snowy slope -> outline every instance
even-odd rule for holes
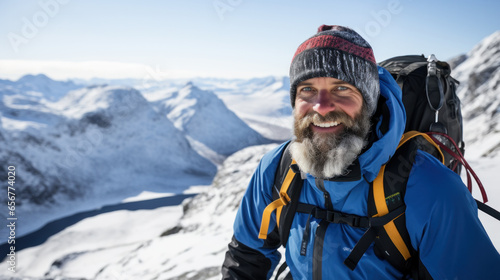
[[[224,163],[207,192],[199,195],[184,205],[184,212],[181,222],[174,227],[169,229],[164,236],[154,239],[137,250],[108,266],[97,275],[96,279],[109,279],[112,274],[118,272],[122,275],[127,275],[127,279],[220,279],[220,269],[227,244],[232,234],[232,224],[240,201],[257,164],[264,153],[274,147],[274,145],[267,145],[247,148],[232,155]],[[145,270],[140,271],[135,268],[140,263]],[[165,248],[165,250],[158,250],[158,248]]]
[[[13,279],[9,276],[19,276],[15,279],[93,279],[97,273],[111,263],[121,259],[131,253],[151,243],[160,236],[165,227],[174,227],[182,213],[182,205],[173,207],[164,207],[153,210],[128,211],[124,210],[112,212],[89,218],[78,223],[53,236],[41,246],[28,248],[17,253],[18,260],[15,274],[7,270],[6,262],[0,263],[0,279]],[[118,280],[131,279],[142,279],[140,278],[129,278],[121,276],[122,271],[115,271],[108,279]],[[159,254],[165,249],[158,248]],[[166,217],[161,220],[157,217]],[[140,267],[134,267],[140,271]]]
[[[182,131],[192,139],[203,144],[210,149],[221,155],[229,155],[245,147],[259,144],[268,143],[270,142],[252,129],[232,112],[225,105],[213,92],[202,90],[195,86],[191,83],[187,83],[181,90],[170,93],[165,93],[166,97],[154,103],[159,113],[168,117],[178,129]]]
[[[251,176],[262,155],[276,145],[266,145],[247,148],[238,152],[228,158],[213,181],[212,187],[183,206],[165,207],[154,210],[128,211],[120,211],[109,213],[86,219],[53,236],[42,245],[20,251],[17,255],[19,260],[16,275],[34,277],[39,280],[41,276],[60,277],[65,280],[71,277],[87,279],[208,279],[212,277],[218,279],[223,254],[232,234],[232,224],[237,208]],[[0,266],[0,276],[8,276],[5,261]]]
[[[497,156],[500,152],[500,31],[497,31],[480,42],[464,57],[457,60],[464,60],[455,67],[452,71],[452,75],[461,83],[458,89],[458,94],[462,104],[462,112],[464,120],[468,123],[473,124],[464,128],[464,137],[465,141],[469,146],[474,143],[474,147],[469,149],[466,145],[466,153],[472,157],[489,156]]]

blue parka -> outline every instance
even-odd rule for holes
[[[433,279],[500,279],[500,255],[491,242],[478,217],[477,205],[459,176],[444,166],[435,157],[418,150],[408,182],[404,200],[406,205],[406,224],[413,248],[418,252],[421,261]],[[320,262],[320,273],[314,272],[315,279],[401,279],[403,274],[374,253],[373,245],[367,250],[354,271],[342,264],[367,229],[351,227],[345,224],[328,224],[323,242],[323,249],[320,256],[313,246],[320,221],[303,213],[295,213],[286,247],[286,261],[294,279],[313,279],[314,262]],[[263,157],[252,178],[243,198],[234,223],[234,233],[222,270],[224,279],[269,279],[281,257],[276,244],[268,244],[258,237],[263,211],[273,200],[272,193],[274,178],[285,143],[268,153]],[[399,86],[385,69],[379,67],[381,96],[390,112],[390,120],[381,120],[389,123],[389,130],[383,135],[379,128],[380,124],[376,126],[377,139],[358,159],[362,175],[360,180],[324,181],[324,187],[328,191],[334,210],[367,217],[367,201],[369,185],[376,177],[382,165],[386,163],[394,153],[404,131],[406,117]],[[324,193],[316,186],[314,177],[307,173],[299,201],[325,208]],[[300,254],[301,244],[307,221],[311,231],[305,256]],[[276,218],[273,213],[269,227],[269,234],[276,228]]]

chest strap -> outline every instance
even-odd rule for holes
[[[362,228],[377,227],[383,226],[390,222],[404,213],[405,209],[405,205],[403,205],[383,216],[377,217],[368,217],[360,216],[352,214],[348,214],[337,211],[327,210],[319,208],[317,206],[309,204],[299,203],[297,208],[297,212],[304,213],[312,215],[316,219],[324,220],[330,223],[340,223],[349,225],[349,226]]]
[[[391,224],[394,220],[402,215],[405,211],[406,207],[404,204],[382,216],[376,217],[365,217],[352,214],[348,214],[336,211],[321,209],[314,205],[299,203],[297,208],[297,212],[309,214],[309,215],[325,222],[340,224],[346,224],[353,227],[364,228],[368,228],[368,229],[358,242],[344,262],[344,264],[354,271],[354,269],[361,258],[366,251],[375,240],[378,232],[381,228]],[[318,244],[319,246],[323,246],[323,244]]]

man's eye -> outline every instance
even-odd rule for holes
[[[316,91],[315,90],[313,87],[305,86],[299,89],[299,94],[301,94],[303,96],[309,96],[314,95]]]
[[[344,86],[338,86],[336,89],[339,91],[344,91],[350,89],[348,87]]]

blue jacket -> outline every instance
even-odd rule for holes
[[[408,182],[404,200],[406,205],[406,224],[413,248],[418,251],[421,262],[434,279],[499,279],[498,272],[500,265],[500,256],[490,240],[478,217],[476,203],[458,175],[447,168],[432,156],[422,151],[418,151]],[[269,244],[258,238],[264,208],[273,201],[272,192],[275,174],[285,145],[283,144],[268,153],[263,157],[252,178],[240,206],[234,225],[234,236],[229,248],[223,268],[224,279],[249,279],[270,278],[281,256],[277,249],[277,244]],[[372,245],[364,255],[353,272],[342,263],[367,229],[355,228],[345,224],[329,224],[324,239],[322,256],[314,256],[314,241],[320,220],[311,217],[309,221],[311,230],[306,256],[300,254],[301,243],[309,214],[297,213],[293,221],[286,247],[286,261],[294,279],[312,279],[313,259],[320,258],[322,279],[402,279],[402,273],[390,265],[387,261],[376,256]],[[395,150],[404,131],[406,117],[399,87],[385,69],[379,68],[381,94],[390,112],[389,129],[384,135],[376,126],[378,139],[358,158],[363,178],[355,181],[324,181],[324,186],[329,193],[334,210],[367,217],[367,199],[370,182],[374,180],[383,164],[387,162]],[[299,201],[321,207],[325,205],[323,193],[315,184],[315,177],[307,174]],[[274,213],[269,226],[270,234],[277,225]]]

